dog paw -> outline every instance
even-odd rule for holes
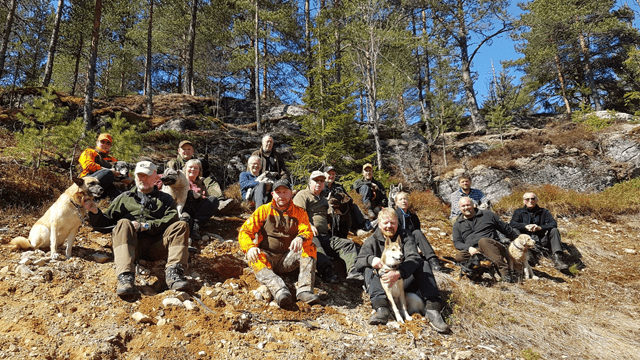
[[[530,279],[534,280],[538,280],[541,279],[537,276],[534,276]]]
[[[51,253],[51,260],[62,260],[62,255],[58,253]]]
[[[406,321],[411,321],[414,319],[410,316],[408,314],[405,318]]]

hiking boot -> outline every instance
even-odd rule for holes
[[[425,315],[428,319],[431,325],[437,332],[442,333],[446,333],[450,332],[450,328],[443,319],[441,314],[439,310],[435,309],[429,309],[425,308]]]
[[[375,314],[370,318],[368,323],[371,325],[383,325],[387,324],[390,313],[389,309],[385,307],[381,307],[377,309]]]
[[[135,282],[135,275],[131,272],[123,272],[117,276],[117,287],[116,294],[121,298],[127,300],[135,297],[140,294],[134,284]]]
[[[324,283],[336,283],[338,282],[338,278],[336,274],[333,271],[331,267],[327,267],[320,275],[320,277]]]
[[[366,220],[364,226],[364,230],[368,232],[374,229],[374,226],[370,220]]]
[[[566,270],[570,267],[565,263],[563,262],[562,257],[562,253],[558,252],[553,255],[553,259],[555,268],[561,271]]]
[[[199,233],[199,228],[200,228],[198,220],[194,219],[191,227],[189,238],[196,242],[201,240],[202,237],[201,236]]]
[[[290,292],[287,288],[283,288],[279,290],[278,291],[275,296],[275,300],[279,307],[282,308],[290,307],[293,303],[292,298],[292,296]]]
[[[349,272],[346,277],[346,280],[351,281],[364,281],[364,277],[362,273],[356,271],[355,268]]]
[[[442,269],[442,267],[437,257],[433,257],[428,260],[428,261],[432,271],[441,271]]]
[[[183,274],[184,270],[180,264],[176,264],[169,267],[165,270],[166,283],[169,289],[177,291],[190,291],[190,286]]]
[[[301,292],[296,296],[298,301],[302,301],[310,305],[316,304],[320,302],[319,296],[309,291],[303,291],[305,292]]]
[[[367,208],[367,216],[368,216],[370,220],[374,220],[378,217],[377,216],[373,210],[369,208],[368,210]]]
[[[368,235],[370,233],[367,231],[362,229],[358,229],[356,232],[356,235],[359,237],[364,237]]]

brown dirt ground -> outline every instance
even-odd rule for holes
[[[0,213],[0,228],[6,229],[0,235],[0,318],[0,358],[15,359],[170,359],[215,358],[242,359],[261,357],[267,359],[363,359],[393,356],[404,359],[599,359],[640,358],[639,302],[640,278],[637,274],[639,222],[636,216],[621,219],[617,224],[595,223],[588,219],[560,219],[559,224],[570,261],[586,266],[574,275],[560,273],[545,259],[533,271],[542,279],[513,285],[488,281],[474,283],[465,278],[457,280],[458,268],[449,264],[447,272],[436,274],[442,294],[447,301],[444,314],[453,331],[448,336],[435,333],[421,316],[405,324],[391,322],[386,326],[367,325],[371,310],[368,298],[359,287],[347,283],[327,284],[317,281],[316,290],[321,296],[322,304],[313,306],[299,303],[292,309],[283,310],[256,299],[251,292],[259,286],[246,265],[235,241],[242,217],[215,218],[204,232],[219,235],[224,241],[213,239],[202,244],[200,254],[191,257],[189,273],[195,292],[210,310],[198,305],[198,311],[163,307],[162,299],[176,294],[163,288],[162,261],[143,264],[149,274],[138,276],[138,284],[145,295],[133,304],[120,300],[115,294],[115,282],[109,236],[82,227],[71,259],[30,267],[36,274],[27,278],[13,272],[24,253],[11,250],[7,244],[16,235],[26,236],[35,216]],[[422,227],[440,256],[452,255],[451,227],[446,221],[432,221]],[[151,323],[136,323],[130,316],[139,311],[152,318]],[[101,264],[92,256],[97,253],[106,254],[110,261]],[[285,278],[292,285],[295,277]]]

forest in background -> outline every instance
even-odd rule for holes
[[[319,135],[313,142],[321,147],[363,135],[354,129],[358,123],[369,122],[368,135],[375,141],[377,163],[381,165],[378,125],[386,121],[403,128],[409,123],[422,121],[428,141],[467,124],[476,132],[492,127],[502,131],[515,118],[541,111],[570,114],[576,111],[611,110],[635,113],[640,109],[640,32],[633,26],[634,10],[613,0],[571,0],[567,1],[535,0],[518,4],[523,13],[516,18],[507,12],[511,0],[451,0],[395,1],[370,0],[298,1],[276,0],[144,0],[58,0],[1,0],[2,42],[0,49],[0,84],[5,88],[43,86],[85,98],[83,120],[87,130],[96,127],[91,113],[93,98],[142,94],[147,95],[147,114],[153,114],[153,94],[178,93],[221,98],[226,96],[254,99],[258,132],[261,128],[261,102],[302,103],[313,112],[303,120],[303,132]],[[502,64],[503,70],[494,72],[487,99],[479,105],[472,62],[478,51],[498,36],[511,35],[522,58]],[[517,79],[508,71],[515,68],[525,75]],[[315,144],[307,143],[297,145],[307,149]]]

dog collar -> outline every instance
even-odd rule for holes
[[[81,220],[82,226],[86,225],[85,224],[85,220],[83,214],[82,215],[80,208],[81,210],[82,206],[77,204],[71,200],[70,201],[76,209],[77,210],[77,214],[80,220]]]
[[[517,245],[517,243],[513,242],[514,247],[515,247],[519,250],[524,251],[524,248]]]

